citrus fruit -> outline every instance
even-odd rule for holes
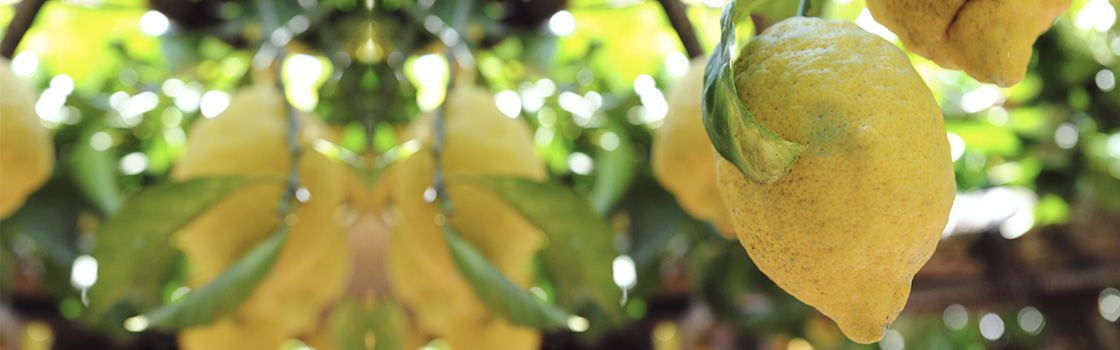
[[[343,199],[342,178],[337,165],[306,145],[316,137],[308,131],[301,128],[301,150],[298,167],[300,185],[308,194],[305,201],[294,204],[294,224],[270,272],[250,294],[239,310],[247,322],[273,318],[283,333],[290,336],[309,330],[322,308],[342,294],[349,277],[350,256],[346,238],[336,217]],[[228,108],[215,118],[199,120],[192,126],[184,153],[172,170],[171,178],[176,181],[211,176],[235,176],[264,177],[281,180],[288,176],[291,157],[286,137],[288,126],[286,105],[280,92],[269,86],[256,86],[243,89],[234,95]],[[217,277],[253,247],[278,229],[281,221],[277,209],[284,190],[282,180],[252,184],[228,196],[201,214],[176,235],[175,239],[194,268],[188,276],[188,284],[197,288]],[[313,117],[303,116],[302,126],[314,126]]]
[[[53,168],[54,151],[50,133],[41,123],[35,109],[37,94],[10,70],[8,60],[0,57],[0,219],[7,217],[20,208],[28,196],[46,182]]]
[[[1006,87],[1017,83],[1023,79],[1032,55],[1032,46],[1036,39],[1050,28],[1055,18],[1069,8],[1071,0],[976,1],[960,0],[938,1],[912,0],[868,0],[865,5],[876,20],[898,35],[907,49],[933,61],[945,68],[963,70],[979,81]]]
[[[717,184],[729,210],[740,241],[760,270],[786,291],[833,319],[850,339],[863,343],[876,342],[902,309],[909,294],[911,278],[935,250],[955,195],[955,182],[947,137],[940,110],[932,94],[902,52],[895,46],[849,22],[796,17],[779,22],[748,43],[732,66],[739,99],[761,124],[784,139],[807,146],[789,172],[772,184],[762,185],[746,179],[728,160],[717,159]]]
[[[690,71],[669,92],[667,99],[668,111],[663,124],[655,130],[651,148],[650,162],[655,176],[662,186],[676,197],[681,207],[693,217],[713,223],[721,234],[730,240],[736,237],[731,225],[731,221],[715,183],[715,154],[702,120],[702,96],[704,73],[707,62],[707,58],[697,58],[692,61]]]
[[[264,349],[279,349],[288,337],[284,333],[277,319],[257,319],[249,320],[233,315],[211,324],[189,328],[181,331],[178,336],[179,345],[181,349],[187,350]]]
[[[499,198],[485,190],[466,183],[455,183],[452,179],[462,176],[511,176],[543,181],[547,176],[543,164],[533,151],[530,129],[523,121],[506,117],[500,112],[487,89],[470,86],[457,86],[450,93],[445,104],[445,135],[441,158],[443,175],[448,181],[447,192],[453,211],[448,220],[452,229],[475,248],[509,279],[526,289],[532,279],[526,268],[540,247],[542,234]],[[389,246],[389,276],[392,290],[405,304],[412,308],[421,331],[438,336],[445,334],[467,315],[481,316],[488,312],[454,263],[438,222],[443,216],[439,214],[432,189],[434,165],[429,136],[419,133],[423,148],[401,164],[396,165],[393,199],[399,210],[400,217]],[[419,118],[421,125],[431,122],[432,117]]]

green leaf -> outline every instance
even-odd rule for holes
[[[597,169],[591,192],[591,203],[596,213],[606,216],[610,211],[626,193],[634,179],[635,171],[638,167],[636,152],[627,130],[612,122],[605,130],[616,135],[618,142],[617,147],[612,150],[603,150],[597,157],[595,162]]]
[[[946,121],[947,132],[955,134],[961,137],[968,151],[981,153],[985,155],[1008,156],[1019,155],[1022,151],[1022,141],[1018,135],[1007,128],[996,126],[983,122],[961,121]]]
[[[181,302],[166,305],[146,314],[149,323],[149,327],[168,330],[181,329],[193,326],[207,324],[222,317],[231,312],[251,293],[256,286],[269,272],[287,238],[290,225],[282,224],[281,228],[271,236],[257,245],[225,272],[200,290],[187,295]]]
[[[745,177],[757,183],[766,184],[772,183],[788,172],[805,146],[787,141],[758,123],[739,99],[735,85],[731,62],[732,50],[736,49],[735,24],[732,18],[735,11],[735,1],[725,7],[721,20],[721,41],[710,57],[705,73],[705,81],[703,95],[703,120],[710,139],[721,156],[735,165]]]
[[[565,312],[555,307],[538,302],[528,292],[524,291],[507,279],[474,248],[451,231],[447,226],[443,226],[444,235],[450,250],[461,272],[481,299],[485,302],[494,313],[515,324],[546,330],[566,328],[569,315]]]
[[[90,304],[90,316],[97,317],[127,296],[146,295],[148,291],[159,290],[162,277],[174,263],[176,253],[169,243],[169,236],[186,225],[203,211],[235,191],[249,184],[263,182],[269,178],[221,177],[195,179],[177,183],[166,183],[152,186],[126,202],[120,212],[106,220],[100,227],[97,234],[98,244],[92,255],[99,263],[99,277],[88,293]]]
[[[524,216],[529,221],[548,235],[550,243],[544,248],[544,256],[550,266],[561,267],[555,270],[558,285],[571,287],[561,289],[586,292],[605,311],[613,317],[621,315],[621,290],[614,284],[611,266],[618,255],[614,247],[614,232],[611,226],[591,209],[586,200],[566,187],[515,177],[459,177],[448,181],[461,181],[478,185],[495,194]]]
[[[121,188],[118,180],[117,159],[109,150],[96,150],[91,146],[90,139],[98,128],[92,128],[75,142],[75,147],[69,157],[73,170],[74,181],[85,195],[102,213],[109,214],[116,213],[122,203]]]
[[[404,308],[395,300],[386,298],[378,300],[369,299],[365,302],[354,297],[347,297],[336,304],[328,320],[328,327],[329,333],[338,349],[367,349],[367,340],[369,335],[373,335],[375,342],[373,350],[398,350],[405,338],[409,325],[408,316]]]

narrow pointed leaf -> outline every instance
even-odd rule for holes
[[[605,150],[599,154],[595,162],[596,166],[595,179],[593,183],[590,197],[593,208],[598,215],[606,216],[626,193],[629,189],[634,177],[638,164],[637,152],[626,129],[613,123],[605,129],[616,135],[619,141],[614,150]]]
[[[514,284],[506,278],[475,249],[445,226],[444,235],[452,255],[462,273],[478,295],[490,308],[494,313],[515,324],[546,330],[565,328],[570,315],[556,307],[538,302],[534,297]]]
[[[116,304],[127,298],[135,298],[153,294],[158,295],[164,275],[172,265],[177,255],[169,240],[171,234],[185,226],[203,211],[235,191],[249,184],[276,180],[279,184],[279,179],[235,177],[214,177],[194,179],[177,183],[166,183],[153,186],[128,200],[117,214],[104,221],[97,233],[98,244],[92,255],[99,262],[99,278],[88,292],[90,304],[89,316],[97,318]],[[139,301],[140,307],[149,307],[159,300]]]
[[[621,290],[614,283],[611,266],[618,254],[614,247],[614,232],[611,226],[593,211],[585,199],[563,186],[514,177],[462,177],[451,180],[478,185],[495,194],[524,216],[527,220],[547,234],[550,242],[544,249],[544,257],[552,266],[561,267],[555,271],[558,284],[565,284],[575,287],[562,289],[583,291],[590,294],[591,299],[617,321],[621,315]]]
[[[360,300],[355,297],[347,297],[334,306],[333,310],[328,320],[328,331],[338,349],[366,349],[368,336],[372,334],[376,341],[373,350],[395,350],[399,349],[407,334],[409,325],[408,315],[403,307],[393,299],[388,298]]]
[[[108,150],[97,150],[92,147],[91,142],[76,142],[69,159],[74,169],[71,173],[74,178],[74,182],[87,198],[104,214],[111,215],[118,211],[122,203],[120,183],[118,181],[117,158]],[[90,131],[79,140],[88,140],[95,133]]]
[[[233,311],[253,290],[260,281],[267,275],[287,238],[290,225],[283,225],[277,232],[257,245],[225,272],[200,290],[187,295],[181,302],[166,305],[146,314],[151,328],[172,330],[210,323]]]
[[[757,183],[764,184],[772,183],[788,172],[805,146],[787,141],[757,122],[739,99],[735,85],[731,62],[732,53],[736,48],[734,15],[735,11],[735,0],[727,4],[721,18],[721,39],[709,60],[705,72],[705,81],[703,95],[703,118],[706,129],[713,145],[721,156],[732,163],[745,177]]]

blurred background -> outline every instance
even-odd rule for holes
[[[668,110],[666,91],[688,72],[690,56],[669,17],[687,18],[703,53],[712,51],[720,37],[719,18],[725,0],[687,0],[678,8],[647,0],[475,0],[464,35],[482,85],[488,87],[501,113],[530,123],[536,153],[546,162],[551,180],[585,197],[615,232],[612,271],[615,284],[625,291],[625,322],[546,333],[544,349],[1120,349],[1120,88],[1120,40],[1116,0],[1078,0],[1038,39],[1026,79],[1007,89],[979,83],[963,72],[946,70],[912,53],[909,57],[942,106],[951,146],[959,193],[937,252],[915,278],[908,306],[879,344],[851,344],[829,319],[783,292],[758,271],[738,243],[722,239],[711,225],[689,217],[652,176],[649,163],[651,132],[661,126]],[[334,157],[351,159],[350,164],[374,164],[363,159],[392,152],[404,142],[398,131],[443,101],[449,72],[439,34],[454,15],[454,0],[284,0],[265,13],[251,0],[26,0],[0,2],[0,24],[6,39],[18,22],[30,23],[17,48],[4,48],[13,72],[39,93],[34,109],[51,133],[57,160],[49,181],[29,198],[25,206],[0,224],[0,349],[175,349],[175,332],[125,330],[123,317],[86,318],[85,293],[102,274],[92,253],[98,241],[98,226],[132,197],[153,185],[167,182],[171,166],[183,150],[191,123],[224,112],[235,89],[248,84],[261,64],[264,37],[287,50],[283,75],[290,104],[319,116],[338,137]],[[860,0],[814,1],[814,13],[825,18],[847,20],[898,44],[897,38],[873,19]],[[770,1],[756,9],[743,32],[763,28],[794,13],[797,1]],[[162,298],[147,308],[179,299],[184,282],[182,269],[171,269],[151,291]],[[538,291],[551,301],[557,292],[541,273]],[[266,35],[261,18],[274,19],[280,28]],[[284,347],[301,350],[310,346],[294,339]],[[446,348],[437,341],[426,348]]]

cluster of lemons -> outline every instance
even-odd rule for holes
[[[727,238],[737,237],[760,269],[788,292],[832,318],[850,339],[865,343],[877,341],[907,302],[911,278],[934,252],[955,194],[955,179],[940,108],[902,50],[848,22],[794,17],[768,28],[743,47],[732,68],[739,99],[761,124],[787,140],[807,146],[789,172],[773,184],[755,184],[713,151],[700,117],[705,59],[695,59],[688,75],[669,94],[670,109],[664,125],[656,131],[651,157],[656,177],[690,215],[712,223]],[[383,279],[364,286],[399,299],[412,314],[410,345],[441,337],[455,350],[540,348],[541,334],[535,329],[514,325],[491,312],[460,273],[443,237],[444,225],[475,247],[505,276],[524,289],[533,284],[529,264],[542,245],[543,235],[495,195],[467,183],[449,181],[446,190],[453,210],[444,212],[432,186],[435,162],[439,161],[445,178],[485,175],[516,176],[543,182],[548,177],[544,165],[533,152],[531,131],[524,122],[503,116],[486,89],[461,83],[447,95],[442,153],[437,160],[432,153],[431,117],[421,117],[413,129],[422,149],[390,170],[372,189],[354,178],[347,168],[311,149],[315,140],[332,138],[330,130],[313,116],[301,115],[298,204],[287,218],[276,214],[285,189],[280,181],[249,185],[206,211],[175,236],[175,241],[192,264],[187,283],[195,288],[209,283],[284,223],[291,225],[289,236],[269,274],[232,314],[214,323],[182,331],[179,343],[185,349],[279,348],[288,338],[314,339],[330,306],[355,288],[354,269],[372,266]],[[1008,87],[1023,79],[1033,43],[1069,5],[1069,0],[994,1],[867,1],[873,16],[899,35],[906,48],[949,69],[961,69],[982,82]],[[176,181],[209,176],[287,177],[292,160],[287,141],[287,104],[278,89],[260,85],[239,90],[221,116],[196,122],[170,177]],[[9,216],[49,177],[53,166],[53,145],[33,109],[36,95],[10,72],[6,59],[0,63],[0,219]],[[383,233],[360,245],[355,226]],[[352,251],[363,244],[372,247],[373,260]]]
[[[410,333],[404,339],[404,347],[417,348],[438,337],[457,350],[486,349],[533,349],[540,346],[540,333],[536,329],[514,325],[491,313],[460,273],[444,239],[441,226],[447,225],[475,248],[513,282],[527,289],[533,282],[529,264],[541,246],[543,235],[500,199],[481,188],[453,182],[446,187],[455,211],[444,216],[433,196],[432,115],[419,118],[411,133],[424,145],[418,152],[387,170],[371,187],[345,168],[308,147],[317,139],[330,139],[330,131],[315,118],[304,114],[301,119],[299,174],[300,185],[305,194],[288,219],[277,216],[277,205],[285,188],[278,182],[265,182],[247,187],[215,204],[176,235],[175,241],[192,264],[188,285],[198,288],[213,280],[257,244],[276,231],[282,220],[293,222],[288,239],[268,276],[231,315],[211,324],[187,329],[180,333],[180,345],[185,349],[279,348],[288,338],[299,338],[321,350],[335,348],[323,324],[332,305],[349,292],[373,303],[389,295],[404,304],[412,316]],[[272,86],[254,86],[236,92],[227,110],[212,119],[199,120],[192,127],[185,150],[170,175],[176,181],[208,176],[256,176],[282,178],[288,175],[290,163],[284,97]],[[466,85],[453,89],[446,101],[442,169],[445,178],[476,175],[516,176],[542,181],[548,177],[543,164],[533,152],[529,127],[523,122],[500,113],[487,89]]]
[[[299,182],[303,193],[289,218],[279,217],[277,208],[284,191],[283,181],[264,182],[247,186],[208,209],[175,236],[175,241],[192,265],[188,278],[188,285],[199,288],[217,277],[257,244],[278,230],[283,219],[291,225],[288,238],[269,273],[232,315],[212,324],[188,329],[179,334],[183,349],[279,348],[288,338],[298,337],[315,329],[324,309],[342,296],[350,276],[351,258],[349,243],[338,216],[346,198],[341,166],[308,147],[314,140],[324,137],[327,130],[312,116],[301,116]],[[291,157],[286,137],[288,128],[286,103],[282,94],[272,86],[252,86],[236,93],[226,111],[214,118],[200,120],[193,125],[184,152],[171,172],[172,181],[180,181],[207,176],[257,176],[285,179],[289,172]]]
[[[768,28],[743,47],[732,68],[739,99],[757,121],[786,140],[807,146],[788,173],[771,185],[748,181],[736,167],[715,153],[701,123],[701,97],[705,58],[696,59],[690,71],[668,96],[669,114],[654,136],[651,160],[656,177],[690,215],[713,223],[726,236],[737,237],[759,269],[787,292],[832,318],[850,339],[863,343],[877,342],[901,311],[909,295],[911,279],[933,253],[945,225],[957,189],[941,111],[929,89],[899,48],[849,22],[795,16]],[[908,49],[949,69],[961,69],[980,81],[1006,87],[1023,79],[1033,43],[1069,5],[1070,0],[1001,1],[867,1],[873,16],[896,33]]]

